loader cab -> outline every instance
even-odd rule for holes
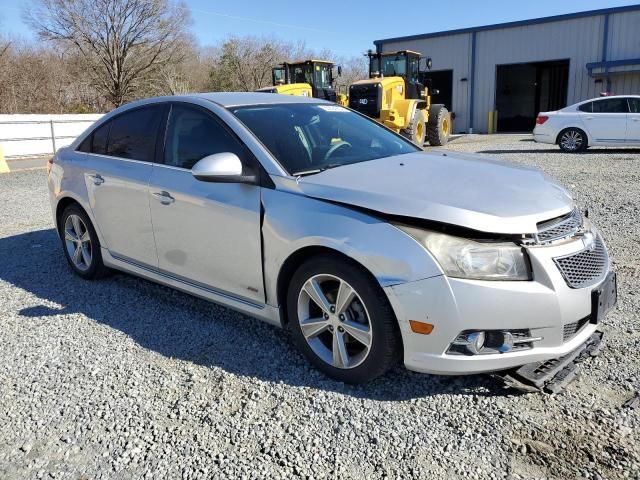
[[[425,87],[420,81],[421,53],[406,50],[395,52],[375,53],[370,51],[368,54],[370,62],[369,69],[369,78],[390,77],[400,77],[404,79],[405,83],[406,94],[405,98],[412,99],[420,99],[424,98]],[[430,59],[426,59],[427,68],[430,68]]]
[[[331,62],[322,60],[305,60],[307,61],[286,64],[288,68],[289,78],[291,83],[306,83],[312,86],[312,97],[336,102],[336,92],[334,86],[334,69],[335,65]],[[341,74],[341,68],[337,66],[338,74]]]

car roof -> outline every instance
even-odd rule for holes
[[[206,100],[217,104],[226,108],[233,107],[257,105],[306,103],[307,104],[335,104],[328,101],[316,98],[304,96],[285,95],[272,93],[256,92],[210,92],[206,93],[198,93],[170,96],[162,96],[152,97],[136,100],[121,106],[105,115],[105,119],[113,114],[142,106],[160,102]]]
[[[245,106],[252,105],[305,103],[331,103],[324,100],[305,96],[284,95],[272,93],[256,92],[213,92],[209,93],[200,93],[187,95],[188,97],[205,99],[216,103],[225,107]]]
[[[611,95],[596,97],[576,103],[575,105],[577,105],[594,101],[615,98],[639,98],[640,100],[640,95],[630,95],[621,94],[617,95]]]

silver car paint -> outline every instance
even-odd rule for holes
[[[271,176],[276,189],[257,188],[264,211],[262,228],[263,258],[261,264],[252,254],[244,262],[236,257],[218,257],[216,266],[227,272],[239,267],[245,270],[230,284],[207,274],[196,280],[188,270],[161,269],[143,262],[112,255],[111,246],[93,211],[94,187],[87,182],[87,175],[99,173],[87,168],[89,155],[74,151],[88,131],[70,146],[59,150],[49,180],[54,215],[58,202],[67,197],[74,199],[86,210],[97,231],[105,264],[219,303],[277,325],[280,321],[280,301],[277,296],[277,285],[283,263],[302,248],[319,246],[336,250],[356,260],[369,270],[385,290],[397,316],[403,336],[405,363],[410,369],[443,373],[457,373],[494,370],[545,358],[551,358],[570,348],[586,335],[587,329],[569,343],[558,346],[558,334],[563,324],[583,317],[589,305],[587,298],[591,289],[571,290],[561,280],[559,272],[549,263],[551,256],[582,250],[583,244],[577,240],[559,245],[528,248],[535,274],[535,282],[489,282],[448,279],[428,252],[408,235],[382,220],[335,202],[350,202],[383,211],[382,182],[371,181],[359,196],[353,187],[363,180],[361,171],[354,175],[337,174],[341,170],[355,167],[343,167],[312,177],[297,179],[290,177],[257,139],[230,112],[213,101],[229,105],[305,101],[319,101],[267,94],[259,98],[254,94],[171,97],[136,102],[125,109],[158,101],[186,101],[206,107],[218,114],[244,141]],[[513,232],[520,225],[528,232],[538,219],[545,220],[557,213],[568,211],[572,205],[568,195],[554,184],[546,184],[541,174],[531,170],[510,169],[496,163],[501,179],[507,182],[510,174],[523,181],[533,181],[541,190],[529,190],[529,197],[518,201],[537,202],[536,194],[554,196],[552,202],[544,202],[545,214],[539,215],[529,206],[522,207],[516,222],[504,217],[510,228],[500,227],[501,216],[511,212],[499,209],[491,202],[475,196],[480,212],[474,213],[472,204],[461,202],[457,216],[480,230]],[[474,328],[481,324],[485,329],[528,324],[528,328],[546,330],[545,345],[527,352],[467,358],[444,356],[443,352],[459,328]],[[416,335],[408,329],[408,319],[434,320],[438,334],[432,336]],[[182,225],[186,242],[205,246],[213,233],[204,229],[191,231],[192,226]],[[191,182],[185,179],[183,187],[172,186],[173,204],[155,207],[171,209],[179,203],[197,201],[179,192]],[[444,195],[437,201],[423,193],[421,211],[438,211],[437,205],[446,201]],[[230,246],[237,238],[231,228],[216,230],[217,241]],[[393,204],[394,212],[408,216],[417,213],[405,198]],[[252,292],[247,287],[256,287],[251,271],[263,274],[264,291]],[[153,193],[159,185],[148,185],[148,203],[154,201]],[[447,170],[447,162],[419,155],[420,160],[435,161]],[[420,189],[417,183],[410,187],[417,197]],[[457,176],[450,172],[447,178],[453,182]],[[464,192],[465,202],[474,198]],[[245,208],[249,219],[254,210]],[[500,304],[505,305],[500,311],[494,307]],[[370,199],[374,205],[365,204],[365,199]],[[409,163],[417,160],[403,156]],[[108,121],[113,112],[100,121]],[[322,193],[324,183],[329,193]],[[461,162],[452,158],[458,168]],[[395,179],[395,188],[402,188]],[[165,178],[166,186],[173,181]]]
[[[150,217],[148,213],[149,205],[148,183],[153,169],[153,163],[96,155],[85,154],[76,160],[83,164],[85,182],[90,207],[107,245],[112,253],[123,258],[134,259],[140,263],[151,266],[157,266],[158,261],[155,250],[154,235]]]
[[[451,152],[407,154],[344,166],[300,179],[299,190],[309,196],[359,206],[384,213],[448,223],[483,232],[511,234],[536,233],[536,223],[568,213],[573,207],[573,201],[567,192],[537,169]]]
[[[309,247],[324,247],[341,253],[357,261],[371,272],[382,286],[387,286],[442,275],[442,269],[427,251],[412,238],[387,222],[342,206],[278,190],[264,189],[262,199],[265,210],[263,230],[264,244],[264,271],[268,304],[278,306],[277,285],[281,267],[288,258],[296,252]]]
[[[193,176],[190,170],[162,165],[154,165],[148,187],[152,198],[147,194],[155,238],[159,270],[211,287],[215,287],[240,297],[246,297],[257,302],[264,302],[264,293],[261,269],[261,243],[260,230],[261,214],[259,186],[233,183],[215,183],[200,181]],[[162,192],[167,192],[172,200],[170,204],[165,202]]]

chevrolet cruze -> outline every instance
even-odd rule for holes
[[[365,382],[387,371],[400,358],[410,370],[442,374],[462,374],[503,370],[522,373],[517,381],[538,388],[569,365],[598,336],[597,327],[616,300],[615,278],[601,234],[562,187],[536,169],[445,151],[422,152],[421,148],[357,112],[321,100],[263,93],[215,93],[146,99],[123,106],[106,115],[68,147],[59,150],[49,165],[49,189],[54,218],[67,260],[76,275],[92,280],[115,268],[196,295],[289,329],[298,347],[318,369],[338,380],[351,383]]]

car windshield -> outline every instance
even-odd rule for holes
[[[294,103],[236,107],[231,110],[258,138],[270,151],[283,167],[292,175],[315,173],[324,169],[386,157],[420,151],[418,147],[369,119],[340,106],[328,104]]]

